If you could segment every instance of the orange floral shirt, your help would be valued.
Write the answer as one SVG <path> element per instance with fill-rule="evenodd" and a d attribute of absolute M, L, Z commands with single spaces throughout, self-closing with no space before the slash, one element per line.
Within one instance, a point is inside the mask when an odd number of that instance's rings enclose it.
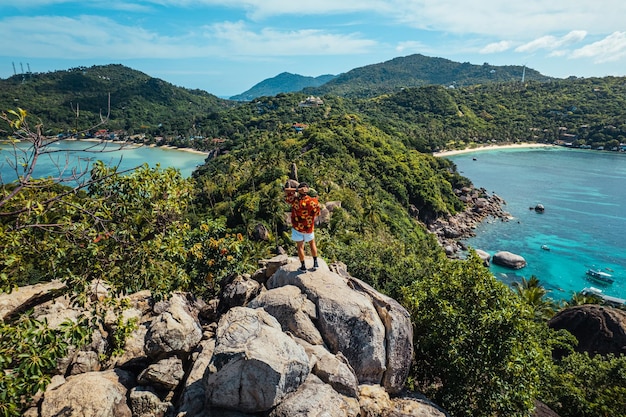
<path fill-rule="evenodd" d="M 287 203 L 291 204 L 292 209 L 291 212 L 291 224 L 294 229 L 302 233 L 312 233 L 314 230 L 314 218 L 320 214 L 321 208 L 317 198 L 306 195 L 302 197 L 300 197 L 296 193 L 286 196 Z"/>

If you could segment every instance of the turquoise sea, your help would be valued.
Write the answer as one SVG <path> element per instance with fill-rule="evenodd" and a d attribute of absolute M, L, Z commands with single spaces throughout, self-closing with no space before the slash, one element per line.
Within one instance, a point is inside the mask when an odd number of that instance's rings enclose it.
<path fill-rule="evenodd" d="M 570 149 L 559 147 L 539 148 L 495 149 L 446 157 L 455 163 L 459 171 L 476 185 L 502 197 L 507 203 L 504 208 L 515 218 L 510 221 L 485 221 L 476 229 L 476 236 L 464 241 L 471 247 L 484 250 L 493 255 L 496 251 L 509 251 L 523 256 L 527 262 L 526 267 L 516 271 L 493 265 L 489 268 L 497 278 L 508 284 L 535 275 L 555 300 L 570 299 L 572 294 L 590 286 L 598 288 L 608 295 L 626 298 L 626 245 L 624 241 L 626 233 L 626 154 L 620 153 Z M 612 275 L 615 283 L 604 286 L 588 279 L 585 273 L 588 268 L 600 269 Z M 541 203 L 546 209 L 542 214 L 529 209 Z M 542 249 L 542 245 L 547 245 L 549 250 Z"/>
<path fill-rule="evenodd" d="M 84 141 L 59 141 L 51 146 L 56 152 L 42 157 L 38 162 L 35 177 L 59 176 L 57 166 L 64 167 L 67 160 L 71 166 L 76 166 L 82 169 L 89 163 L 100 159 L 108 165 L 120 164 L 120 170 L 133 168 L 146 163 L 151 167 L 155 167 L 158 163 L 162 168 L 171 167 L 178 168 L 184 177 L 189 177 L 198 164 L 202 164 L 207 156 L 203 154 L 159 147 L 143 147 L 132 148 L 128 147 L 123 150 L 116 150 L 119 146 L 113 142 L 102 145 L 96 142 Z M 0 144 L 0 173 L 4 182 L 8 183 L 16 178 L 16 174 L 7 161 L 12 159 L 13 151 L 11 145 L 5 144 Z M 89 147 L 95 152 L 78 152 Z M 96 152 L 105 150 L 107 152 Z"/>

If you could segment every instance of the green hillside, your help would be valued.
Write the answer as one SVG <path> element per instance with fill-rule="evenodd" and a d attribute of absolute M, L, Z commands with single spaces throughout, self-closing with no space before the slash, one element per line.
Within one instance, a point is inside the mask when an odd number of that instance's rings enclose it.
<path fill-rule="evenodd" d="M 490 83 L 506 83 L 514 81 L 547 81 L 552 79 L 536 71 L 522 66 L 496 66 L 487 64 L 475 65 L 468 63 L 460 63 L 442 58 L 434 58 L 416 54 L 408 56 L 395 58 L 389 61 L 357 68 L 340 75 L 320 87 L 314 88 L 306 88 L 303 92 L 307 94 L 330 94 L 348 97 L 374 97 L 382 94 L 393 93 L 408 87 L 416 87 L 434 84 L 439 85 L 457 87 Z"/>
<path fill-rule="evenodd" d="M 110 120 L 105 127 L 111 130 L 123 129 L 129 134 L 140 133 L 149 131 L 156 133 L 175 132 L 186 135 L 192 127 L 197 117 L 227 108 L 230 102 L 200 90 L 190 90 L 176 86 L 121 65 L 106 65 L 104 66 L 80 67 L 64 71 L 18 75 L 0 81 L 0 105 L 2 109 L 19 107 L 39 116 L 52 133 L 59 133 L 74 129 L 87 129 L 100 121 L 101 116 L 106 116 L 110 98 Z"/>

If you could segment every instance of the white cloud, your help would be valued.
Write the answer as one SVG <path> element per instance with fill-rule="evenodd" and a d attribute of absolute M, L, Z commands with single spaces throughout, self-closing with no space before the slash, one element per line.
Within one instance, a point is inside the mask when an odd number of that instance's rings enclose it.
<path fill-rule="evenodd" d="M 483 54 L 487 54 L 504 52 L 508 50 L 512 47 L 513 43 L 510 41 L 499 41 L 501 42 L 497 42 L 489 44 L 480 50 L 479 52 Z"/>
<path fill-rule="evenodd" d="M 408 54 L 420 52 L 424 52 L 425 50 L 429 49 L 423 42 L 417 41 L 405 41 L 403 42 L 399 42 L 395 48 L 397 52 L 404 54 L 408 53 Z"/>
<path fill-rule="evenodd" d="M 356 35 L 346 34 L 333 34 L 321 30 L 307 29 L 292 31 L 282 31 L 271 28 L 265 28 L 258 32 L 250 31 L 243 22 L 227 22 L 207 27 L 205 33 L 207 40 L 219 41 L 219 45 L 224 45 L 224 49 L 237 55 L 258 56 L 328 55 L 346 55 L 364 53 L 376 45 L 375 41 L 360 38 Z"/>
<path fill-rule="evenodd" d="M 0 36 L 3 40 L 3 55 L 27 56 L 43 58 L 100 58 L 115 59 L 160 58 L 171 59 L 204 57 L 214 55 L 222 57 L 257 56 L 346 55 L 364 53 L 376 45 L 374 41 L 362 38 L 355 34 L 335 34 L 319 30 L 282 31 L 277 29 L 267 28 L 255 32 L 248 29 L 243 22 L 226 22 L 203 27 L 200 33 L 191 33 L 177 37 L 169 37 L 134 26 L 126 26 L 100 16 L 84 16 L 77 18 L 57 17 L 11 18 L 0 21 Z M 35 26 L 38 31 L 30 31 Z"/>
<path fill-rule="evenodd" d="M 587 34 L 586 31 L 576 30 L 578 31 L 572 31 L 561 37 L 550 36 L 550 35 L 541 37 L 518 47 L 514 50 L 517 52 L 531 52 L 542 49 L 553 50 L 574 44 L 583 41 Z"/>
<path fill-rule="evenodd" d="M 550 2 L 543 0 L 509 1 L 493 0 L 417 0 L 410 1 L 392 0 L 391 5 L 397 19 L 408 25 L 421 29 L 442 31 L 459 34 L 487 35 L 502 38 L 522 40 L 529 38 L 535 38 L 543 35 L 568 32 L 573 28 L 579 28 L 589 33 L 597 34 L 620 30 L 624 27 L 623 18 L 626 13 L 626 3 L 621 0 L 598 0 L 591 2 L 580 0 L 554 0 Z"/>
<path fill-rule="evenodd" d="M 626 57 L 626 32 L 615 32 L 601 40 L 590 44 L 576 50 L 571 54 L 571 58 L 591 58 L 596 63 L 602 63 L 616 61 Z"/>

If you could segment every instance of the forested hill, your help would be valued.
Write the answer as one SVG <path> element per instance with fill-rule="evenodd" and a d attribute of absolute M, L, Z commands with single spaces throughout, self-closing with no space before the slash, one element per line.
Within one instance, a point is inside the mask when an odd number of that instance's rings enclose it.
<path fill-rule="evenodd" d="M 395 58 L 389 61 L 357 68 L 338 76 L 320 87 L 303 89 L 304 93 L 317 95 L 324 94 L 330 94 L 348 97 L 372 97 L 398 91 L 403 88 L 422 86 L 430 84 L 457 87 L 490 83 L 498 83 L 516 81 L 548 81 L 552 79 L 539 73 L 535 70 L 521 66 L 496 66 L 487 64 L 475 65 L 468 63 L 460 63 L 442 58 L 434 58 L 416 54 L 408 56 Z"/>
<path fill-rule="evenodd" d="M 42 74 L 19 75 L 0 81 L 0 108 L 4 111 L 20 107 L 39 118 L 49 135 L 86 130 L 97 124 L 106 113 L 110 94 L 110 119 L 103 128 L 117 133 L 121 139 L 131 138 L 146 143 L 159 143 L 208 151 L 239 146 L 260 132 L 282 136 L 287 132 L 295 133 L 294 123 L 300 129 L 317 122 L 346 114 L 358 114 L 363 121 L 400 140 L 410 148 L 427 153 L 443 149 L 460 148 L 488 142 L 536 141 L 550 143 L 557 141 L 593 148 L 615 149 L 626 140 L 626 79 L 622 77 L 546 79 L 526 67 L 524 83 L 515 77 L 525 69 L 518 67 L 495 67 L 453 63 L 447 60 L 414 56 L 391 60 L 386 67 L 374 65 L 351 71 L 326 84 L 337 86 L 348 95 L 356 94 L 366 81 L 370 92 L 389 89 L 412 79 L 408 71 L 392 73 L 391 68 L 406 68 L 401 63 L 420 62 L 422 67 L 429 68 L 429 80 L 415 79 L 428 85 L 398 88 L 394 92 L 370 97 L 348 97 L 333 93 L 322 94 L 309 103 L 309 94 L 302 92 L 259 97 L 249 103 L 224 100 L 203 91 L 185 89 L 120 65 L 97 66 Z M 494 81 L 462 86 L 460 81 L 453 87 L 439 84 L 445 75 L 456 74 L 456 79 L 470 82 L 468 76 L 472 71 Z M 381 77 L 363 77 L 364 72 L 376 69 L 381 70 Z M 507 72 L 513 81 L 503 81 Z"/>
<path fill-rule="evenodd" d="M 111 130 L 124 129 L 130 134 L 149 130 L 167 132 L 173 131 L 186 132 L 189 128 L 189 122 L 202 115 L 225 108 L 229 105 L 229 101 L 221 99 L 204 91 L 185 89 L 124 66 L 115 64 L 101 66 L 83 67 L 46 73 L 31 73 L 15 75 L 7 79 L 0 79 L 0 107 L 4 110 L 19 107 L 39 116 L 47 127 L 64 130 L 72 127 L 86 128 L 98 122 L 101 114 L 106 117 L 110 95 L 111 118 L 106 127 Z"/>
<path fill-rule="evenodd" d="M 296 92 L 308 87 L 317 87 L 322 85 L 336 77 L 335 75 L 322 75 L 317 77 L 303 76 L 301 75 L 284 72 L 274 77 L 264 80 L 241 94 L 230 97 L 231 100 L 244 101 L 249 101 L 262 96 L 274 96 L 280 93 Z"/>

